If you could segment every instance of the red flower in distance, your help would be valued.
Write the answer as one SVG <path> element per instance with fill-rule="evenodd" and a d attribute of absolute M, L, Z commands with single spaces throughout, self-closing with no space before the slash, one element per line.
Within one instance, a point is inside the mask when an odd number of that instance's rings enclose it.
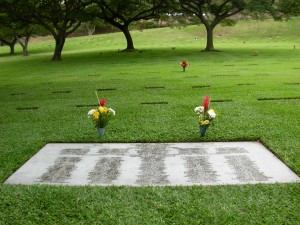
<path fill-rule="evenodd" d="M 106 101 L 103 97 L 100 101 L 100 105 L 103 106 L 106 104 Z"/>
<path fill-rule="evenodd" d="M 185 67 L 187 67 L 189 64 L 184 60 L 182 60 L 179 62 L 180 66 Z"/>
<path fill-rule="evenodd" d="M 210 102 L 209 98 L 210 97 L 206 96 L 203 103 L 204 111 L 205 112 L 206 112 L 209 106 Z"/>

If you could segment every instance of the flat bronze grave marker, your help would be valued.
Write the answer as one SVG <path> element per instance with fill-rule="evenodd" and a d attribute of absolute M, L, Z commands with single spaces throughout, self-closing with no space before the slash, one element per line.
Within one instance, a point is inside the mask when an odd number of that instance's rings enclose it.
<path fill-rule="evenodd" d="M 281 100 L 296 100 L 300 99 L 300 97 L 275 97 L 273 98 L 259 98 L 256 100 L 261 101 L 266 101 Z"/>
<path fill-rule="evenodd" d="M 191 87 L 196 89 L 199 88 L 199 89 L 202 88 L 209 88 L 212 86 L 210 85 L 200 85 L 196 86 L 193 86 Z"/>
<path fill-rule="evenodd" d="M 140 104 L 145 105 L 164 105 L 169 103 L 167 102 L 143 102 Z"/>
<path fill-rule="evenodd" d="M 34 107 L 36 106 L 32 107 L 18 107 L 15 109 L 20 111 L 23 110 L 36 110 L 40 108 L 38 107 Z"/>
<path fill-rule="evenodd" d="M 71 93 L 71 91 L 67 90 L 65 91 L 53 91 L 52 94 L 58 94 Z"/>
<path fill-rule="evenodd" d="M 115 88 L 99 88 L 101 89 L 97 89 L 97 91 L 114 91 L 117 89 Z"/>
<path fill-rule="evenodd" d="M 300 182 L 300 178 L 282 162 L 269 151 L 259 142 L 207 142 L 203 143 L 96 143 L 92 144 L 80 143 L 51 143 L 46 145 L 10 177 L 6 180 L 4 184 L 22 184 L 75 185 L 98 185 L 102 186 L 115 185 L 144 186 L 209 185 L 242 184 L 271 183 L 281 183 Z"/>
<path fill-rule="evenodd" d="M 26 93 L 11 93 L 12 96 L 22 95 L 26 95 Z"/>

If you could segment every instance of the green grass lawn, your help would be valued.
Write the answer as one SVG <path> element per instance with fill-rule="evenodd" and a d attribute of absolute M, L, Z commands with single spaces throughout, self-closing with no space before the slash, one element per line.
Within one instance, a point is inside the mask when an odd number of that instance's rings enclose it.
<path fill-rule="evenodd" d="M 221 52 L 205 53 L 200 51 L 205 47 L 204 27 L 192 26 L 180 30 L 165 28 L 132 32 L 135 45 L 141 52 L 127 53 L 117 52 L 125 47 L 124 36 L 118 33 L 67 39 L 61 62 L 57 63 L 50 61 L 54 45 L 52 40 L 29 44 L 30 57 L 21 57 L 21 49 L 16 47 L 17 56 L 8 56 L 8 47 L 0 47 L 0 103 L 1 107 L 0 122 L 1 135 L 0 144 L 0 182 L 4 181 L 48 142 L 183 142 L 259 140 L 299 175 L 300 171 L 300 38 L 299 18 L 284 23 L 245 21 L 232 28 L 217 27 L 214 46 Z M 300 220 L 300 184 L 275 184 L 179 187 L 78 187 L 6 185 L 0 184 L 0 224 L 168 224 L 297 224 Z M 87 118 L 87 112 L 98 103 L 94 91 L 98 89 L 99 98 L 107 98 L 107 105 L 116 111 L 116 115 L 107 127 L 105 137 L 100 140 L 92 123 Z M 211 106 L 217 111 L 217 117 L 204 138 L 200 137 L 194 108 L 200 105 L 207 94 L 212 99 Z M 182 58 L 191 63 L 184 74 L 178 63 Z M 251 55 L 258 50 L 258 56 Z M 167 104 L 152 104 L 161 102 Z"/>

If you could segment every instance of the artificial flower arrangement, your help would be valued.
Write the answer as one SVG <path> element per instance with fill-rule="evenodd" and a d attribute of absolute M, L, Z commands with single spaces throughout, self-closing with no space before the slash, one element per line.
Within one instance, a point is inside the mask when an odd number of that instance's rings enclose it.
<path fill-rule="evenodd" d="M 188 63 L 186 60 L 181 60 L 179 63 L 179 65 L 183 68 L 183 72 L 185 72 L 185 68 L 190 65 Z"/>
<path fill-rule="evenodd" d="M 111 117 L 115 116 L 115 112 L 112 108 L 108 108 L 105 106 L 106 102 L 106 101 L 103 97 L 99 102 L 99 107 L 95 109 L 91 109 L 88 113 L 88 117 L 89 117 L 98 129 L 99 136 L 102 137 L 104 134 L 104 129 L 105 127 L 108 123 L 111 118 Z"/>
<path fill-rule="evenodd" d="M 204 99 L 203 106 L 199 106 L 194 109 L 194 110 L 197 114 L 199 118 L 200 133 L 202 137 L 205 136 L 206 130 L 212 123 L 212 121 L 216 116 L 214 109 L 209 109 L 210 100 L 208 96 L 207 95 Z"/>

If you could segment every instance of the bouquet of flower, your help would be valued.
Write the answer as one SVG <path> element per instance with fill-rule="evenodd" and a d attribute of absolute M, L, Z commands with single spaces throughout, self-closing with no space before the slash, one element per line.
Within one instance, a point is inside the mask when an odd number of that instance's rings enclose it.
<path fill-rule="evenodd" d="M 106 101 L 103 97 L 99 102 L 100 106 L 99 107 L 95 109 L 91 109 L 88 113 L 88 117 L 92 119 L 93 122 L 97 128 L 104 128 L 107 124 L 111 118 L 111 117 L 115 115 L 115 111 L 113 109 L 105 107 Z"/>
<path fill-rule="evenodd" d="M 185 68 L 189 65 L 187 61 L 185 60 L 181 60 L 179 63 L 179 65 L 183 68 L 183 72 L 185 72 Z"/>
<path fill-rule="evenodd" d="M 203 103 L 203 106 L 199 106 L 194 109 L 194 110 L 197 114 L 199 118 L 200 132 L 202 137 L 204 136 L 207 128 L 212 124 L 212 120 L 216 117 L 216 114 L 214 110 L 208 108 L 210 103 L 209 97 L 207 96 L 206 96 Z"/>

